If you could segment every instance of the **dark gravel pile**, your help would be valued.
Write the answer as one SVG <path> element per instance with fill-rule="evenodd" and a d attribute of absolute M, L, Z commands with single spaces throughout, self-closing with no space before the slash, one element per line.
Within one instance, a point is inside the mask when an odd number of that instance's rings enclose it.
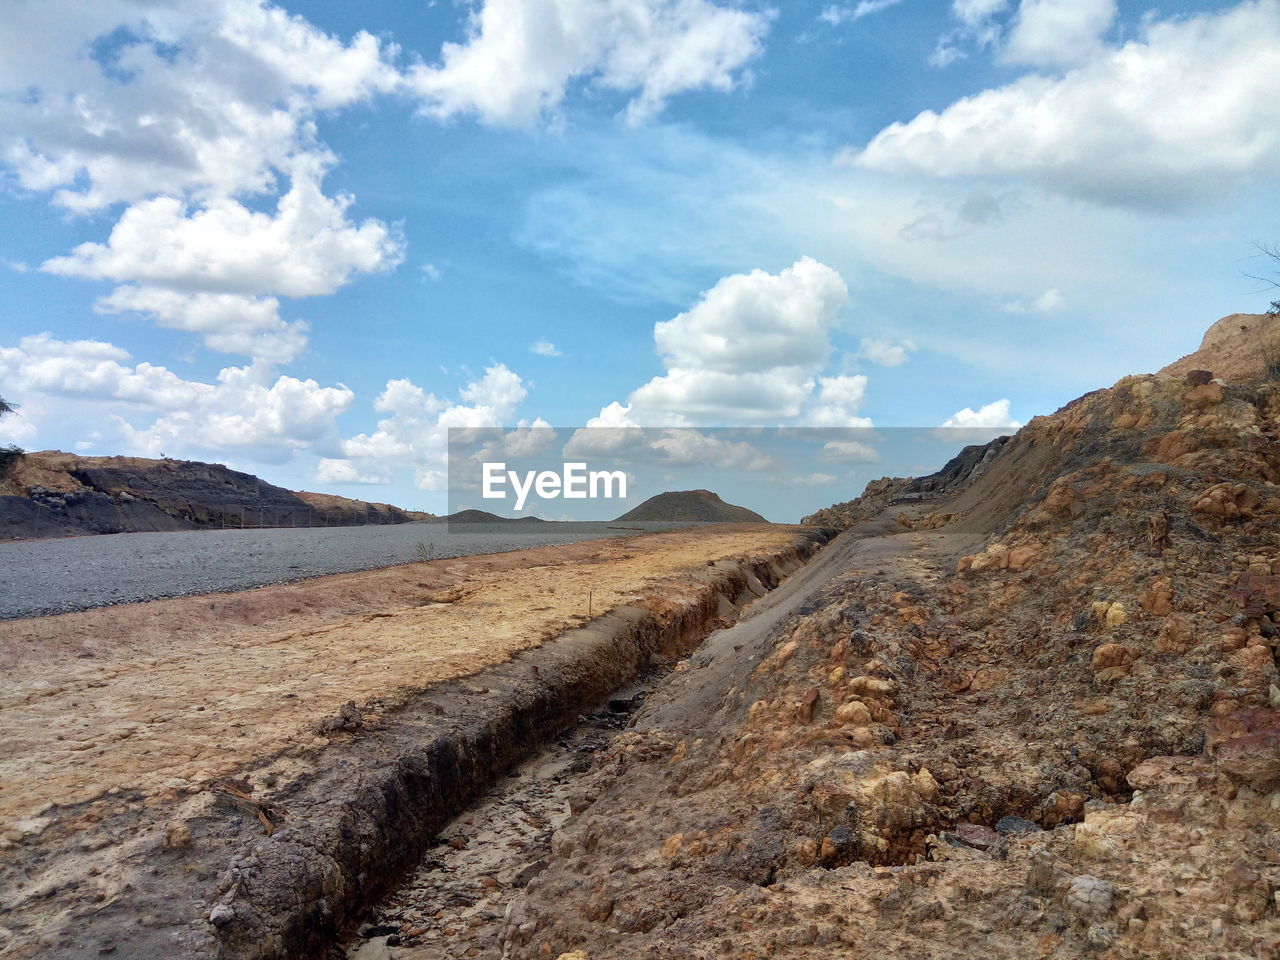
<path fill-rule="evenodd" d="M 371 569 L 418 561 L 423 550 L 433 558 L 474 555 L 688 527 L 689 523 L 630 523 L 627 530 L 601 522 L 541 524 L 461 524 L 419 523 L 328 528 L 262 529 L 120 534 L 0 544 L 0 619 L 56 614 L 108 605 L 213 592 L 231 591 L 331 574 Z"/>

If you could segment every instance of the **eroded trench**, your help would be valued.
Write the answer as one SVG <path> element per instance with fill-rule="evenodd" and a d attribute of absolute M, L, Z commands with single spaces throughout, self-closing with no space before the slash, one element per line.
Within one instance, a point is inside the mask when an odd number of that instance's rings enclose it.
<path fill-rule="evenodd" d="M 363 921 L 334 954 L 350 960 L 444 960 L 455 957 L 501 960 L 502 948 L 500 938 L 505 909 L 510 900 L 546 868 L 553 834 L 573 816 L 571 796 L 576 779 L 591 768 L 594 757 L 606 750 L 670 669 L 666 665 L 646 671 L 631 687 L 615 693 L 597 712 L 579 716 L 576 723 L 556 736 L 551 743 L 501 777 L 476 803 L 461 813 L 440 832 L 425 857 L 398 888 L 368 911 Z"/>
<path fill-rule="evenodd" d="M 229 866 L 218 901 L 230 918 L 217 929 L 224 960 L 328 957 L 409 957 L 499 957 L 496 939 L 506 901 L 537 871 L 551 834 L 567 815 L 567 784 L 622 727 L 656 681 L 715 630 L 731 625 L 748 604 L 768 593 L 809 561 L 834 535 L 815 528 L 767 557 L 711 561 L 665 608 L 623 606 L 510 661 L 459 681 L 430 688 L 399 711 L 377 739 L 378 758 L 372 764 L 359 737 L 340 747 L 327 767 L 290 803 L 295 813 L 291 825 L 242 852 Z"/>

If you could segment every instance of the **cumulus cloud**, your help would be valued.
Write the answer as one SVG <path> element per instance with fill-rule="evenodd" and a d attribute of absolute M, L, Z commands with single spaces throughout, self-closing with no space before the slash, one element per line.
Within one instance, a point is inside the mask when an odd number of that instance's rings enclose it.
<path fill-rule="evenodd" d="M 655 325 L 654 339 L 668 372 L 633 391 L 630 399 L 634 417 L 648 423 L 683 418 L 695 423 L 761 422 L 796 417 L 814 389 L 814 378 L 831 351 L 827 333 L 848 299 L 847 287 L 836 271 L 806 256 L 776 275 L 760 270 L 721 278 L 690 310 Z"/>
<path fill-rule="evenodd" d="M 871 419 L 856 415 L 862 405 L 868 381 L 865 375 L 818 377 L 818 389 L 802 419 L 805 425 L 814 427 L 867 428 L 872 426 Z"/>
<path fill-rule="evenodd" d="M 965 408 L 954 413 L 940 426 L 944 428 L 954 428 L 1005 431 L 1016 430 L 1023 425 L 1010 416 L 1010 400 L 1000 399 L 987 404 L 976 410 Z"/>
<path fill-rule="evenodd" d="M 585 82 L 602 89 L 633 95 L 625 112 L 631 122 L 640 122 L 660 112 L 673 95 L 696 89 L 730 90 L 741 67 L 760 53 L 770 17 L 701 0 L 602 0 L 588 4 L 572 0 L 486 0 L 471 16 L 465 43 L 445 43 L 439 64 L 414 66 L 408 73 L 406 84 L 422 101 L 424 112 L 442 118 L 471 113 L 492 124 L 529 124 L 557 108 L 572 83 Z"/>
<path fill-rule="evenodd" d="M 257 298 L 235 294 L 185 293 L 153 287 L 122 286 L 96 302 L 95 309 L 103 313 L 141 312 L 152 316 L 160 326 L 202 334 L 206 347 L 219 352 L 252 356 L 268 362 L 283 363 L 295 358 L 305 348 L 307 324 L 301 322 L 285 323 L 279 316 L 279 302 L 275 297 Z"/>
<path fill-rule="evenodd" d="M 974 26 L 990 20 L 994 15 L 1007 9 L 1009 5 L 1009 0 L 954 0 L 952 7 L 952 14 L 963 23 L 969 26 Z"/>
<path fill-rule="evenodd" d="M 1095 54 L 1061 76 L 1032 74 L 956 102 L 939 113 L 928 111 L 882 130 L 864 149 L 846 154 L 857 165 L 876 170 L 934 176 L 1021 176 L 1062 194 L 1120 206 L 1173 209 L 1213 197 L 1225 190 L 1280 171 L 1280 102 L 1273 93 L 1280 84 L 1280 5 L 1274 0 L 1248 0 L 1231 9 L 1187 18 L 1145 22 L 1139 37 L 1117 48 L 1099 46 Z M 1089 1 L 1097 23 L 1106 12 Z M 1052 4 L 1032 8 L 1049 12 Z"/>
<path fill-rule="evenodd" d="M 1101 37 L 1109 29 L 1117 14 L 1116 0 L 1022 0 L 1001 53 L 1001 59 L 1009 63 L 1043 66 L 1069 65 L 1083 61 L 1100 53 L 1102 48 Z"/>
<path fill-rule="evenodd" d="M 693 429 L 667 429 L 658 437 L 649 441 L 650 448 L 663 454 L 672 464 L 685 465 L 697 464 L 724 469 L 759 471 L 773 469 L 779 466 L 774 460 L 745 441 L 736 441 L 706 434 Z"/>
<path fill-rule="evenodd" d="M 336 441 L 336 417 L 347 409 L 355 395 L 346 386 L 325 387 L 313 380 L 274 375 L 267 365 L 223 368 L 214 383 L 186 380 L 164 367 L 144 362 L 134 364 L 126 350 L 101 341 L 63 341 L 44 333 L 23 338 L 16 347 L 0 348 L 0 379 L 17 394 L 57 405 L 64 417 L 110 416 L 128 449 L 153 455 L 161 451 L 248 450 L 261 460 L 280 461 L 297 451 Z"/>
<path fill-rule="evenodd" d="M 256 0 L 216 0 L 210 3 L 153 4 L 136 0 L 99 0 L 89 8 L 72 0 L 51 0 L 7 10 L 8 29 L 0 40 L 0 90 L 21 95 L 5 99 L 3 114 L 8 135 L 3 152 L 21 184 L 30 190 L 53 191 L 55 203 L 81 213 L 159 193 L 217 195 L 267 191 L 290 157 L 312 146 L 312 118 L 317 111 L 337 108 L 395 88 L 400 78 L 389 60 L 393 52 L 363 31 L 346 44 L 296 16 Z"/>
<path fill-rule="evenodd" d="M 528 393 L 520 376 L 499 362 L 485 369 L 484 375 L 460 388 L 457 401 L 440 398 L 406 379 L 391 380 L 373 404 L 376 411 L 388 415 L 379 421 L 375 430 L 346 439 L 341 445 L 341 456 L 325 469 L 332 475 L 382 476 L 391 470 L 410 469 L 418 489 L 439 490 L 446 487 L 448 428 L 498 427 L 509 421 Z M 533 444 L 549 442 L 546 422 L 538 420 L 515 433 L 513 442 L 522 444 L 529 450 Z"/>
<path fill-rule="evenodd" d="M 557 357 L 562 356 L 562 352 L 553 343 L 543 340 L 539 340 L 530 345 L 530 351 L 538 355 L 548 357 Z"/>
<path fill-rule="evenodd" d="M 158 197 L 132 205 L 122 214 L 106 243 L 83 243 L 66 256 L 50 258 L 41 269 L 62 276 L 135 282 L 188 291 L 213 291 L 245 295 L 278 293 L 293 297 L 329 294 L 350 281 L 354 273 L 367 273 L 395 266 L 402 258 L 402 245 L 386 225 L 373 219 L 352 225 L 345 216 L 353 198 L 343 195 L 331 199 L 322 193 L 317 170 L 305 168 L 296 172 L 290 190 L 279 199 L 275 215 L 256 212 L 229 198 L 220 198 L 193 212 L 179 198 Z"/>
<path fill-rule="evenodd" d="M 103 0 L 90 10 L 69 0 L 51 0 L 13 10 L 0 49 L 0 155 L 20 187 L 50 195 L 52 202 L 75 213 L 92 213 L 121 202 L 126 206 L 105 243 L 84 243 L 67 255 L 48 259 L 41 268 L 56 275 L 129 284 L 99 302 L 100 312 L 139 311 L 168 327 L 199 333 L 210 348 L 277 364 L 295 358 L 306 343 L 306 325 L 281 321 L 276 296 L 328 295 L 360 274 L 391 268 L 401 261 L 403 245 L 393 228 L 375 220 L 349 221 L 350 195 L 325 196 L 321 183 L 334 158 L 316 138 L 316 119 L 322 114 L 399 88 L 398 51 L 363 31 L 345 42 L 262 0 L 156 3 L 139 0 Z M 275 212 L 265 212 L 247 197 L 275 195 Z"/>

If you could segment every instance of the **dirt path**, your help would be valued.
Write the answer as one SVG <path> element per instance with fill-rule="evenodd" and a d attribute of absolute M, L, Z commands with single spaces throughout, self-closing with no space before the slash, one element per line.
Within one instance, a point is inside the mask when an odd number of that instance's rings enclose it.
<path fill-rule="evenodd" d="M 0 624 L 0 741 L 7 745 L 0 763 L 0 844 L 19 841 L 51 804 L 78 804 L 118 787 L 148 793 L 227 775 L 245 763 L 291 745 L 316 742 L 311 725 L 353 699 L 366 709 L 386 709 L 411 692 L 491 666 L 619 604 L 660 604 L 658 585 L 668 594 L 681 588 L 669 581 L 685 569 L 778 546 L 793 536 L 789 527 L 735 526 L 542 548 L 519 553 L 439 561 L 229 594 L 171 600 Z"/>
<path fill-rule="evenodd" d="M 347 953 L 348 960 L 501 960 L 503 919 L 511 901 L 554 860 L 552 834 L 573 822 L 571 806 L 587 771 L 610 750 L 618 731 L 608 729 L 609 717 L 589 717 L 523 766 L 447 827 L 414 875 L 376 909 Z M 685 662 L 647 691 L 638 716 L 639 729 L 667 737 L 693 736 L 716 729 L 727 692 L 742 680 L 743 662 L 758 661 L 771 643 L 779 626 L 837 578 L 869 575 L 927 581 L 939 578 L 942 566 L 979 543 L 977 535 L 948 531 L 906 532 L 894 519 L 903 509 L 895 508 L 888 517 L 860 526 L 826 548 L 822 554 L 772 592 L 750 604 L 735 625 L 713 633 Z M 640 816 L 657 818 L 665 803 L 652 801 L 664 785 L 647 780 L 642 765 L 628 795 L 636 800 L 627 810 Z"/>

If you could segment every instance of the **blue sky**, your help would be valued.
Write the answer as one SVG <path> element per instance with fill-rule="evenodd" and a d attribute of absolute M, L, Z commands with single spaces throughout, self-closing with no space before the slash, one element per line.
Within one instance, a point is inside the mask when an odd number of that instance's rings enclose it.
<path fill-rule="evenodd" d="M 0 43 L 0 396 L 22 405 L 0 437 L 28 448 L 218 460 L 281 484 L 436 510 L 446 508 L 445 435 L 451 425 L 1010 427 L 1129 373 L 1151 371 L 1193 348 L 1219 315 L 1263 310 L 1272 297 L 1245 274 L 1268 271 L 1254 244 L 1274 242 L 1280 204 L 1280 3 L 994 0 L 755 3 L 726 0 L 498 0 L 373 3 L 137 0 L 21 3 Z M 770 478 L 783 518 L 858 493 L 865 474 L 833 472 L 829 484 L 787 484 L 785 471 Z"/>

